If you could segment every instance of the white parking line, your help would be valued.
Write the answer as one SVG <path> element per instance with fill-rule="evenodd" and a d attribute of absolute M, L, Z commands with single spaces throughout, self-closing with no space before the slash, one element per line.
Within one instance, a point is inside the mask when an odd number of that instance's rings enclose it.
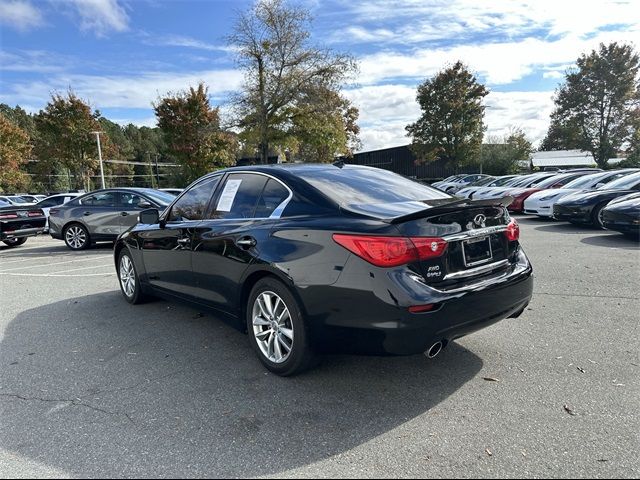
<path fill-rule="evenodd" d="M 33 277 L 84 277 L 103 276 L 105 277 L 115 275 L 115 271 L 108 273 L 100 273 L 78 274 L 49 274 L 27 273 L 4 273 L 0 272 L 0 276 L 4 275 L 7 276 Z"/>
<path fill-rule="evenodd" d="M 21 270 L 31 268 L 47 267 L 55 265 L 65 264 L 86 261 L 97 259 L 102 259 L 111 258 L 110 254 L 99 257 L 95 256 L 87 258 L 82 258 L 66 261 L 60 262 L 56 262 L 44 264 L 32 265 L 13 268 L 2 270 L 0 272 L 1 273 L 11 272 L 17 270 Z"/>
<path fill-rule="evenodd" d="M 64 270 L 60 271 L 50 272 L 50 274 L 54 274 L 63 273 L 73 272 L 82 270 L 95 269 L 108 267 L 115 268 L 113 263 L 110 263 L 110 264 L 91 266 L 79 268 L 68 270 Z"/>

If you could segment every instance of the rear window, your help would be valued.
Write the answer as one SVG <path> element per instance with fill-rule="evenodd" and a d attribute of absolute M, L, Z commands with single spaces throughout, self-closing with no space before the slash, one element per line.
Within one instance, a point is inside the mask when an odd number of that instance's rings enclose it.
<path fill-rule="evenodd" d="M 613 181 L 600 188 L 605 189 L 609 189 L 620 190 L 633 189 L 637 188 L 640 181 L 640 173 L 633 173 L 635 174 L 628 175 Z"/>
<path fill-rule="evenodd" d="M 300 177 L 319 190 L 340 205 L 348 206 L 375 204 L 444 199 L 451 199 L 450 195 L 392 172 L 382 169 L 345 166 L 341 168 L 313 169 L 297 172 Z"/>

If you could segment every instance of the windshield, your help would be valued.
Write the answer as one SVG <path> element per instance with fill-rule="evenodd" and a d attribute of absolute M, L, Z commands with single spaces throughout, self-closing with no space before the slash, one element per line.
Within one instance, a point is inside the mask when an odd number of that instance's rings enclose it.
<path fill-rule="evenodd" d="M 602 186 L 600 189 L 624 190 L 633 188 L 640 183 L 640 172 L 624 176 L 621 178 L 617 179 Z"/>
<path fill-rule="evenodd" d="M 167 192 L 151 189 L 141 189 L 140 192 L 147 196 L 156 202 L 163 206 L 167 206 L 175 200 L 176 196 Z"/>
<path fill-rule="evenodd" d="M 346 166 L 342 168 L 305 169 L 297 172 L 300 177 L 319 190 L 340 205 L 349 206 L 397 203 L 413 201 L 444 199 L 452 199 L 450 195 L 430 187 L 389 171 L 375 168 L 355 167 Z"/>
<path fill-rule="evenodd" d="M 21 197 L 17 196 L 11 196 L 7 198 L 12 202 L 18 204 L 24 204 L 29 203 L 27 200 Z"/>
<path fill-rule="evenodd" d="M 505 186 L 506 185 L 510 182 L 514 181 L 517 177 L 511 176 L 507 176 L 509 177 L 499 178 L 494 180 L 488 185 L 491 187 Z"/>
<path fill-rule="evenodd" d="M 470 186 L 482 186 L 487 185 L 495 181 L 496 179 L 493 177 L 486 177 L 470 184 Z"/>
<path fill-rule="evenodd" d="M 10 206 L 11 204 L 3 199 L 0 199 L 0 207 Z"/>
<path fill-rule="evenodd" d="M 573 173 L 573 174 L 555 175 L 540 182 L 536 185 L 536 187 L 545 188 L 552 186 L 557 183 L 567 178 L 569 178 L 577 174 Z"/>

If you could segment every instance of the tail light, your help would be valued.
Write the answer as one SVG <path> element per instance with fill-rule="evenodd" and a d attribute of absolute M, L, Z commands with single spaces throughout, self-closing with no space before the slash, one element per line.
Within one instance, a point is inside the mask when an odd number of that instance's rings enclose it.
<path fill-rule="evenodd" d="M 371 264 L 381 267 L 392 267 L 432 258 L 440 257 L 445 251 L 447 247 L 447 242 L 441 238 L 429 237 L 410 237 L 372 236 L 340 234 L 334 234 L 333 239 L 337 243 Z"/>
<path fill-rule="evenodd" d="M 3 213 L 5 214 L 0 214 L 0 220 L 13 219 L 19 218 L 18 217 L 17 213 Z"/>
<path fill-rule="evenodd" d="M 510 223 L 508 224 L 507 229 L 505 232 L 506 237 L 510 241 L 516 241 L 519 239 L 520 229 L 518 224 L 516 220 L 515 219 L 511 219 Z"/>
<path fill-rule="evenodd" d="M 29 211 L 28 214 L 29 217 L 39 217 L 44 216 L 44 214 L 41 210 L 38 210 L 34 211 Z"/>

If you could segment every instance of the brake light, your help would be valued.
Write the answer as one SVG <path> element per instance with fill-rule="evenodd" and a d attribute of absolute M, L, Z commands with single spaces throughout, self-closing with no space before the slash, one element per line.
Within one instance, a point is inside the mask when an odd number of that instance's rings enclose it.
<path fill-rule="evenodd" d="M 39 217 L 44 215 L 42 211 L 38 210 L 39 211 L 32 211 L 28 212 L 28 216 L 31 217 Z"/>
<path fill-rule="evenodd" d="M 511 219 L 510 223 L 509 223 L 505 232 L 506 237 L 510 241 L 516 241 L 519 239 L 520 229 L 518 224 L 516 220 L 515 219 Z"/>
<path fill-rule="evenodd" d="M 0 220 L 11 219 L 19 218 L 17 217 L 19 216 L 15 213 L 8 213 L 4 214 L 0 214 Z"/>
<path fill-rule="evenodd" d="M 371 264 L 382 267 L 392 267 L 427 259 L 441 256 L 446 249 L 447 245 L 446 241 L 440 238 L 428 237 L 410 237 L 374 236 L 339 234 L 334 234 L 333 239 L 337 243 Z"/>

